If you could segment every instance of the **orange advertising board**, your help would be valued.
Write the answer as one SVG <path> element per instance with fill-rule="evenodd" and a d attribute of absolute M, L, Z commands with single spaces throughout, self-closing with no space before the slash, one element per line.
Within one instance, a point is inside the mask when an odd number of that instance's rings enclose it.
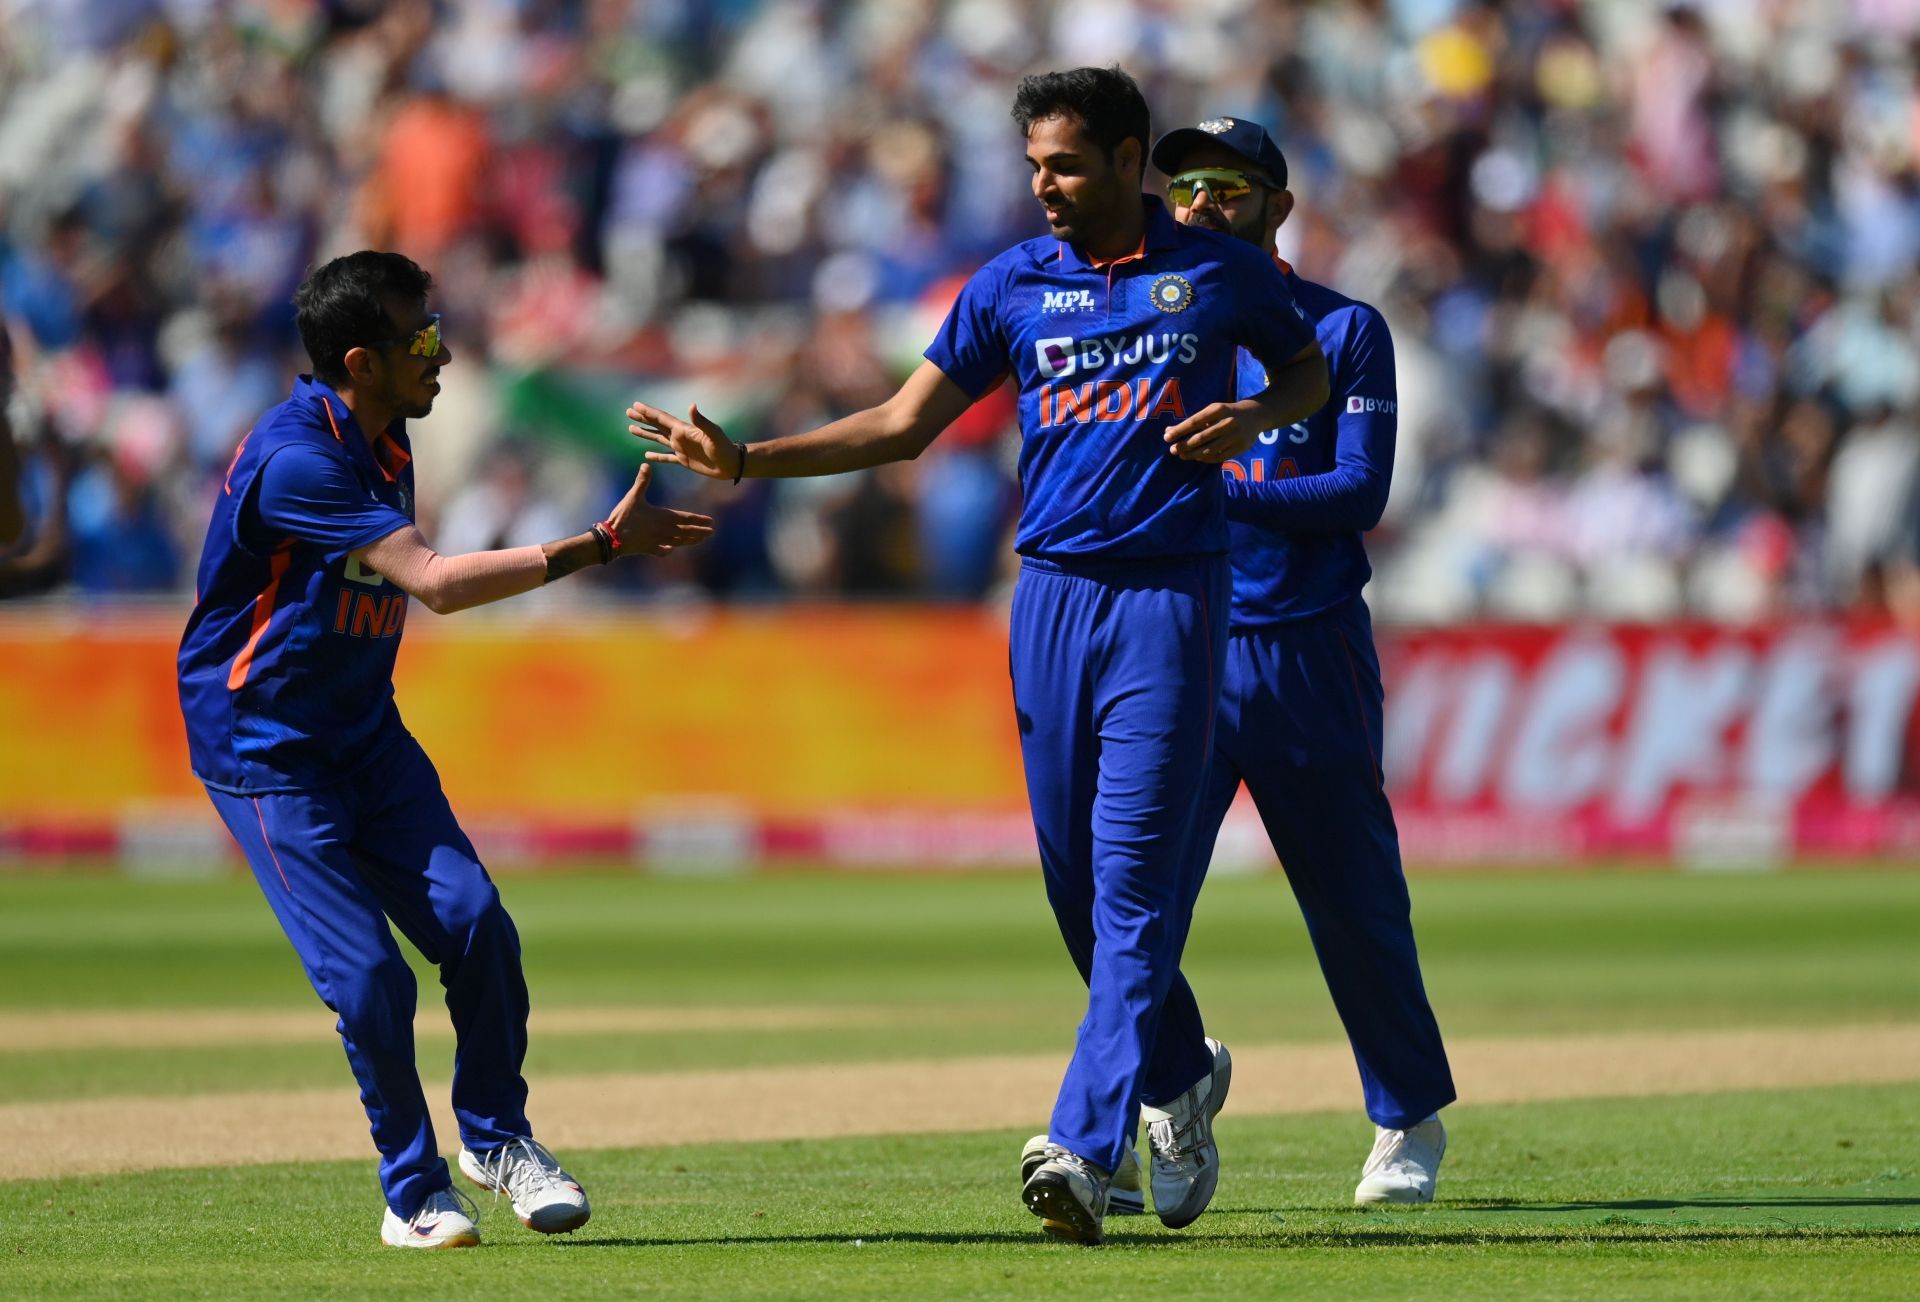
<path fill-rule="evenodd" d="M 762 817 L 799 817 L 825 808 L 909 806 L 926 811 L 1022 811 L 1025 801 L 1008 686 L 1004 628 L 991 612 L 968 609 L 786 608 L 763 611 L 692 611 L 620 617 L 555 612 L 520 618 L 416 618 L 409 625 L 395 685 L 403 719 L 434 758 L 457 811 L 573 819 L 616 818 L 674 803 L 724 800 Z M 0 821 L 112 819 L 135 806 L 205 801 L 189 770 L 173 679 L 178 623 L 170 613 L 97 619 L 82 611 L 10 612 L 0 619 Z"/>

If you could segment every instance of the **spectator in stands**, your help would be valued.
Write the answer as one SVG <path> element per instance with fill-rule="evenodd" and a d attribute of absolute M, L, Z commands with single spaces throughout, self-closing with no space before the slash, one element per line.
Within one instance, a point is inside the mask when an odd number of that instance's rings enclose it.
<path fill-rule="evenodd" d="M 1384 619 L 1521 613 L 1875 609 L 1898 546 L 1920 400 L 1920 7 L 1910 4 L 1486 3 L 1481 0 L 1221 0 L 1202 6 L 1083 0 L 689 4 L 232 6 L 76 1 L 22 6 L 0 28 L 0 305 L 14 336 L 22 401 L 73 454 L 73 578 L 91 590 L 187 588 L 181 548 L 262 390 L 294 346 L 288 297 L 307 265 L 338 249 L 388 242 L 442 268 L 442 304 L 486 379 L 443 403 L 442 481 L 422 483 L 424 511 L 449 511 L 461 486 L 492 483 L 491 451 L 537 435 L 527 511 L 615 473 L 604 434 L 552 402 L 506 413 L 501 395 L 532 376 L 544 395 L 588 392 L 604 375 L 666 377 L 733 398 L 739 430 L 803 425 L 904 374 L 895 341 L 926 336 L 922 315 L 992 252 L 1035 232 L 1021 167 L 1002 146 L 1006 89 L 1034 63 L 1097 50 L 1140 76 L 1168 121 L 1228 112 L 1269 120 L 1308 193 L 1280 249 L 1384 308 L 1395 334 L 1404 408 L 1388 527 L 1374 536 L 1375 610 Z M 705 506 L 731 518 L 709 551 L 644 575 L 724 595 L 978 597 L 1003 558 L 1010 422 L 978 409 L 980 427 L 905 471 L 812 493 L 778 485 Z M 1536 541 L 1539 505 L 1564 495 L 1571 527 Z M 47 460 L 20 439 L 30 498 L 52 483 Z M 125 412 L 152 398 L 173 412 L 124 434 Z M 121 446 L 170 425 L 176 444 Z M 873 567 L 841 563 L 850 540 Z"/>

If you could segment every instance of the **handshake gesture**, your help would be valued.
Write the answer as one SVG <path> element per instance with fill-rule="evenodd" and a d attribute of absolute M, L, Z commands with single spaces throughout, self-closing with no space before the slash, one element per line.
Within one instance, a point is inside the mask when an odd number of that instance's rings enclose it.
<path fill-rule="evenodd" d="M 614 535 L 622 554 L 666 555 L 678 547 L 695 545 L 706 540 L 713 533 L 714 523 L 710 517 L 651 504 L 645 498 L 653 473 L 652 465 L 642 465 L 632 485 L 604 522 Z"/>
<path fill-rule="evenodd" d="M 720 426 L 700 413 L 697 404 L 690 406 L 687 420 L 683 420 L 663 410 L 637 400 L 627 410 L 629 433 L 667 449 L 663 451 L 649 449 L 645 454 L 648 463 L 681 465 L 707 477 L 738 482 L 744 470 L 747 454 L 745 446 L 729 438 Z"/>

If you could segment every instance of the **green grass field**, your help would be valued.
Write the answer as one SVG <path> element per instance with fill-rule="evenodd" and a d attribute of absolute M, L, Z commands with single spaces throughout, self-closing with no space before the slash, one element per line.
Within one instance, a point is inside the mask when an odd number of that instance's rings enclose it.
<path fill-rule="evenodd" d="M 1920 1091 L 1908 1082 L 1492 1105 L 1467 1099 L 1447 1113 L 1453 1143 L 1434 1207 L 1364 1213 L 1345 1206 L 1372 1133 L 1357 1108 L 1301 1115 L 1222 1114 L 1222 1190 L 1207 1217 L 1181 1233 L 1148 1218 L 1110 1220 L 1108 1247 L 1082 1250 L 1043 1241 L 1016 1196 L 1013 1158 L 1052 1100 L 1037 1096 L 1026 1129 L 744 1144 L 673 1145 L 674 1117 L 658 1117 L 659 1146 L 563 1152 L 595 1197 L 595 1221 L 574 1237 L 543 1241 L 498 1209 L 482 1219 L 487 1245 L 474 1253 L 410 1254 L 379 1248 L 372 1160 L 169 1170 L 0 1182 L 0 1292 L 12 1296 L 301 1296 L 398 1291 L 702 1297 L 1030 1296 L 1045 1290 L 1137 1297 L 1269 1296 L 1292 1292 L 1493 1296 L 1898 1296 L 1920 1281 Z M 799 1007 L 863 1015 L 811 1027 L 543 1035 L 528 1062 L 537 1121 L 541 1077 L 1066 1053 L 1082 1003 L 1034 877 L 801 875 L 703 881 L 606 874 L 502 880 L 522 932 L 536 1008 Z M 1634 874 L 1422 876 L 1413 883 L 1428 984 L 1445 1031 L 1461 1040 L 1883 1024 L 1920 1032 L 1920 874 L 1812 872 L 1750 878 Z M 316 1010 L 294 961 L 249 881 L 147 882 L 97 876 L 0 878 L 0 1018 L 144 1009 L 158 1025 L 211 1010 Z M 320 1012 L 313 1041 L 177 1045 L 0 1045 L 0 1116 L 31 1131 L 36 1108 L 68 1100 L 353 1087 Z M 1186 964 L 1216 1032 L 1236 1047 L 1326 1044 L 1340 1035 L 1282 879 L 1217 880 L 1204 898 Z M 424 1072 L 444 1078 L 444 1042 L 423 1041 Z"/>

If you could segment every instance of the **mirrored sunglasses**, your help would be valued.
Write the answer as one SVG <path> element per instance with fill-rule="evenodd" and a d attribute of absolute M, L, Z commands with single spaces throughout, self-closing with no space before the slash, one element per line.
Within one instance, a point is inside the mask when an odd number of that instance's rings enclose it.
<path fill-rule="evenodd" d="M 1190 208 L 1200 190 L 1204 189 L 1213 203 L 1220 204 L 1249 195 L 1256 185 L 1265 184 L 1258 177 L 1235 169 L 1216 168 L 1191 170 L 1174 176 L 1168 183 L 1168 198 L 1176 207 Z"/>
<path fill-rule="evenodd" d="M 427 323 L 409 335 L 394 339 L 380 341 L 376 346 L 380 347 L 405 345 L 408 355 L 429 358 L 437 356 L 441 349 L 442 338 L 441 315 L 437 313 L 431 315 Z"/>

